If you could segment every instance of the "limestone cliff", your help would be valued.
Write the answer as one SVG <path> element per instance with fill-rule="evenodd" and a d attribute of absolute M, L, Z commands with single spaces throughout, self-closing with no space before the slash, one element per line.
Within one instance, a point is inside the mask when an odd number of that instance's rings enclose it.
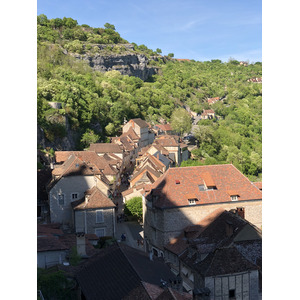
<path fill-rule="evenodd" d="M 122 53 L 113 53 L 112 50 L 110 54 L 105 48 L 109 47 L 106 45 L 94 45 L 94 47 L 98 47 L 99 49 L 98 53 L 92 53 L 88 51 L 84 54 L 70 53 L 73 57 L 89 62 L 87 63 L 96 71 L 105 72 L 113 70 L 117 70 L 123 75 L 135 76 L 145 81 L 151 76 L 157 74 L 159 68 L 154 66 L 149 66 L 149 62 L 157 60 L 157 57 L 148 59 L 146 55 L 137 53 L 133 50 L 133 46 L 129 44 L 127 45 L 122 45 L 123 49 Z"/>

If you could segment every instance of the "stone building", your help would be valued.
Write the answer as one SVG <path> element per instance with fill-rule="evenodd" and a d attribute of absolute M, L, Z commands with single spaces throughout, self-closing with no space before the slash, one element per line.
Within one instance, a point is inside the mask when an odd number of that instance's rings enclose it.
<path fill-rule="evenodd" d="M 139 137 L 140 138 L 139 143 L 139 148 L 144 147 L 152 143 L 154 139 L 154 132 L 151 131 L 149 125 L 143 120 L 139 118 L 135 118 L 137 119 L 132 119 L 126 123 L 123 127 L 123 134 L 127 132 L 132 128 L 134 131 Z"/>
<path fill-rule="evenodd" d="M 106 236 L 115 236 L 115 204 L 106 196 L 95 186 L 91 189 L 86 191 L 84 198 L 77 201 L 72 202 L 72 207 L 74 212 L 74 216 L 75 232 L 83 232 L 86 234 L 95 234 L 99 237 Z"/>
<path fill-rule="evenodd" d="M 155 251 L 158 256 L 163 255 L 164 247 L 174 238 L 179 235 L 186 226 L 197 224 L 203 218 L 215 210 L 219 208 L 236 211 L 248 221 L 260 228 L 262 224 L 262 192 L 253 184 L 238 170 L 231 164 L 229 165 L 212 165 L 192 167 L 174 168 L 168 169 L 151 187 L 145 194 L 143 200 L 144 234 L 148 251 Z"/>
<path fill-rule="evenodd" d="M 50 217 L 51 223 L 61 223 L 73 227 L 73 212 L 71 203 L 84 197 L 85 191 L 95 186 L 97 186 L 107 197 L 113 192 L 111 183 L 99 168 L 94 164 L 84 161 L 72 153 L 67 160 L 63 164 L 52 171 L 52 180 L 47 188 L 49 196 Z"/>
<path fill-rule="evenodd" d="M 207 216 L 195 225 L 186 227 L 181 234 L 172 240 L 165 247 L 165 261 L 169 263 L 172 270 L 176 275 L 179 273 L 183 281 L 183 285 L 187 291 L 191 291 L 195 289 L 209 289 L 212 295 L 220 293 L 219 288 L 215 286 L 221 282 L 212 281 L 212 274 L 227 281 L 224 285 L 224 290 L 221 289 L 221 296 L 228 300 L 229 290 L 237 290 L 229 292 L 239 298 L 238 292 L 244 294 L 244 297 L 249 297 L 249 291 L 251 291 L 251 296 L 255 295 L 259 292 L 261 279 L 262 238 L 260 229 L 238 215 L 219 208 Z M 248 280 L 247 287 L 245 285 L 242 291 L 238 291 L 238 280 L 241 280 L 240 274 L 245 274 L 244 285 Z M 255 282 L 255 286 L 249 286 L 249 279 L 248 274 Z M 234 285 L 231 281 L 233 277 L 237 280 Z M 222 270 L 216 265 L 218 264 L 222 265 Z M 220 260 L 223 256 L 224 261 Z M 229 257 L 225 258 L 227 254 Z"/>

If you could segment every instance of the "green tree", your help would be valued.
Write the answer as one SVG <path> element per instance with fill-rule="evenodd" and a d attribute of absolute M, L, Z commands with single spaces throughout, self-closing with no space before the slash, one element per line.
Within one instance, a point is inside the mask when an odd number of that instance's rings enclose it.
<path fill-rule="evenodd" d="M 213 140 L 213 133 L 214 133 L 213 129 L 209 126 L 202 125 L 198 125 L 198 126 L 195 130 L 194 135 L 200 144 L 208 143 L 211 144 Z"/>
<path fill-rule="evenodd" d="M 108 136 L 113 136 L 115 134 L 116 130 L 115 125 L 113 123 L 109 123 L 105 128 L 105 130 Z"/>
<path fill-rule="evenodd" d="M 63 271 L 57 271 L 54 269 L 42 269 L 38 268 L 37 273 L 37 289 L 42 291 L 43 295 L 46 299 L 69 300 L 73 299 L 76 297 L 75 293 L 71 292 L 72 287 L 74 286 L 74 282 L 69 281 Z"/>
<path fill-rule="evenodd" d="M 110 29 L 115 31 L 116 29 L 114 25 L 109 23 L 105 23 L 104 26 L 105 29 Z"/>
<path fill-rule="evenodd" d="M 48 19 L 46 15 L 42 14 L 41 13 L 38 17 L 37 15 L 37 24 L 44 26 L 46 26 L 48 23 Z"/>
<path fill-rule="evenodd" d="M 174 53 L 170 53 L 166 56 L 173 58 L 174 57 Z"/>
<path fill-rule="evenodd" d="M 162 53 L 162 50 L 159 48 L 157 48 L 156 51 L 159 55 L 160 54 Z"/>
<path fill-rule="evenodd" d="M 69 28 L 73 28 L 77 26 L 78 22 L 77 24 L 77 21 L 71 18 L 68 18 L 64 17 L 62 21 L 63 21 L 63 25 L 64 25 Z"/>
<path fill-rule="evenodd" d="M 172 129 L 179 133 L 181 134 L 179 135 L 183 135 L 183 133 L 189 133 L 192 127 L 192 121 L 190 116 L 186 110 L 182 108 L 177 108 L 179 109 L 175 109 L 171 116 L 171 125 Z"/>
<path fill-rule="evenodd" d="M 85 133 L 82 136 L 81 140 L 80 140 L 82 145 L 84 148 L 89 146 L 90 144 L 98 142 L 100 138 L 97 134 L 95 134 L 93 130 L 89 129 L 87 129 Z"/>
<path fill-rule="evenodd" d="M 139 219 L 143 218 L 142 217 L 143 212 L 142 205 L 142 197 L 134 197 L 126 202 L 125 205 L 124 210 L 125 214 L 137 217 Z"/>

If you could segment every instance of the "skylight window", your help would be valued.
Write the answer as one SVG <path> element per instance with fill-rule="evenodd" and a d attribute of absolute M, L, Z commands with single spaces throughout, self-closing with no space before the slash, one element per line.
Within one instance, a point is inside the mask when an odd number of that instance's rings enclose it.
<path fill-rule="evenodd" d="M 206 189 L 205 185 L 203 184 L 199 185 L 198 186 L 199 190 L 201 191 L 205 191 Z"/>

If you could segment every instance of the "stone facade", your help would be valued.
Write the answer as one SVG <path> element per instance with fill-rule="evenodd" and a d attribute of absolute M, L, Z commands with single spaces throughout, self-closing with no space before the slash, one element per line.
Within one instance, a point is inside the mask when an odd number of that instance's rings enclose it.
<path fill-rule="evenodd" d="M 69 176 L 65 177 L 62 177 L 51 189 L 49 193 L 49 197 L 50 215 L 51 223 L 60 223 L 72 225 L 73 223 L 73 215 L 72 211 L 71 202 L 78 200 L 84 197 L 85 191 L 91 188 L 96 185 L 104 194 L 108 196 L 108 187 L 96 176 Z M 62 195 L 63 200 L 58 198 Z M 77 196 L 73 196 L 74 193 Z"/>
<path fill-rule="evenodd" d="M 60 250 L 56 251 L 42 251 L 37 253 L 37 266 L 40 268 L 45 268 L 58 264 L 62 264 L 63 261 L 65 261 L 67 251 L 65 250 Z"/>
<path fill-rule="evenodd" d="M 75 224 L 75 228 L 76 232 L 84 232 L 87 234 L 95 234 L 99 236 L 102 229 L 103 236 L 115 236 L 115 208 L 104 208 L 102 209 L 90 209 L 82 211 L 74 211 Z M 97 211 L 101 211 L 103 217 L 101 221 L 97 221 Z"/>
<path fill-rule="evenodd" d="M 227 210 L 235 209 L 238 207 L 244 207 L 245 219 L 260 228 L 262 225 L 262 200 L 237 201 L 220 203 L 203 205 L 193 205 L 182 207 L 178 207 L 167 209 L 162 209 L 152 208 L 150 203 L 145 203 L 145 198 L 143 198 L 144 204 L 144 233 L 150 244 L 162 251 L 164 246 L 170 242 L 170 240 L 179 235 L 185 227 L 195 224 L 218 208 L 221 208 Z"/>
<path fill-rule="evenodd" d="M 213 300 L 233 299 L 240 300 L 244 299 L 251 300 L 255 300 L 259 299 L 259 278 L 258 271 L 253 270 L 253 271 L 225 275 L 205 278 L 205 286 L 210 289 L 211 293 L 209 298 Z M 229 294 L 230 290 L 235 294 L 235 298 L 229 298 Z M 197 284 L 195 277 L 195 285 Z"/>

